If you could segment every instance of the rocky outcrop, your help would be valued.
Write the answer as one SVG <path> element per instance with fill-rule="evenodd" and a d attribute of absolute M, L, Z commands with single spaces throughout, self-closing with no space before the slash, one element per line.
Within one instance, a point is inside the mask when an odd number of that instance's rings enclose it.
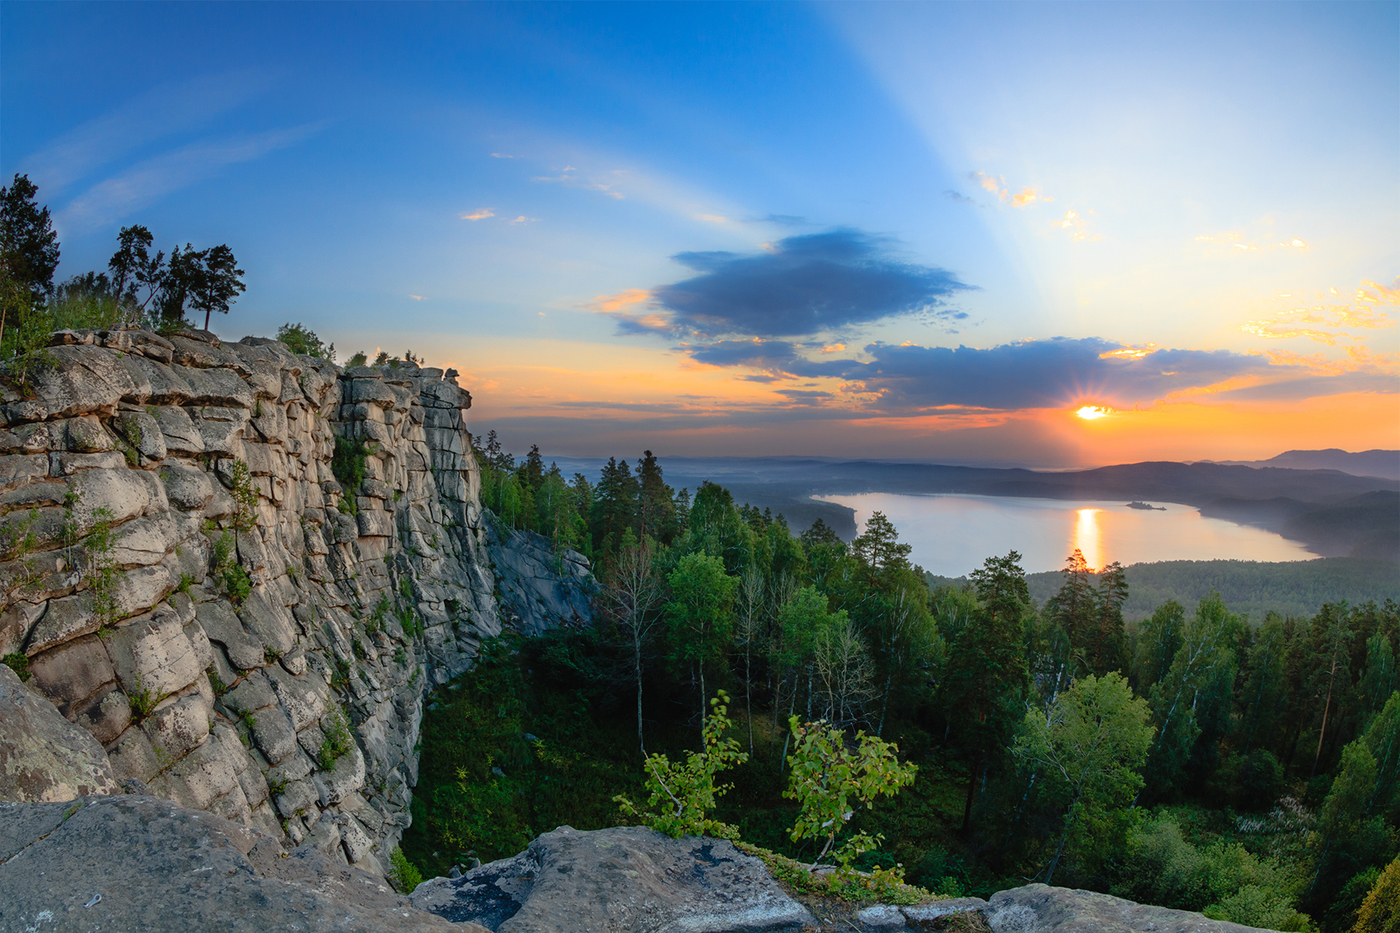
<path fill-rule="evenodd" d="M 282 839 L 157 797 L 89 796 L 61 803 L 0 803 L 0 930 L 82 931 L 140 930 L 152 933 L 271 930 L 520 933 L 524 931 L 634 933 L 749 933 L 772 930 L 848 929 L 870 933 L 904 930 L 987 930 L 1004 933 L 1262 933 L 1254 928 L 1207 919 L 1197 913 L 1147 906 L 1092 892 L 1034 885 L 996 893 L 988 901 L 963 897 L 910 906 L 876 904 L 843 913 L 835 924 L 822 922 L 781 890 L 758 860 L 740 853 L 728 841 L 691 837 L 675 840 L 636 826 L 581 833 L 565 826 L 537 838 L 524 853 L 471 870 L 458 878 L 425 881 L 408 898 L 396 894 L 381 877 L 345 864 L 308 843 L 289 851 Z"/>
<path fill-rule="evenodd" d="M 557 551 L 548 537 L 533 532 L 503 528 L 489 521 L 487 537 L 498 599 L 498 613 L 503 624 L 522 634 L 534 636 L 556 627 L 590 625 L 593 617 L 591 599 L 596 587 L 587 558 L 573 550 Z"/>
<path fill-rule="evenodd" d="M 1146 905 L 1095 892 L 1033 884 L 997 893 L 990 898 L 985 913 L 989 925 L 995 933 L 1136 933 L 1141 930 L 1159 933 L 1260 933 L 1260 929 L 1224 921 L 1211 920 L 1198 913 Z"/>
<path fill-rule="evenodd" d="M 52 365 L 37 368 L 25 393 L 9 386 L 0 399 L 0 655 L 23 654 L 33 675 L 28 685 L 101 745 L 114 776 L 126 784 L 375 870 L 407 825 L 424 691 L 468 668 L 481 640 L 500 633 L 479 497 L 479 480 L 463 415 L 471 400 L 450 372 L 404 364 L 341 370 L 260 337 L 226 344 L 204 331 L 165 338 L 145 330 L 55 334 Z M 100 788 L 77 782 L 69 795 Z"/>
<path fill-rule="evenodd" d="M 8 667 L 0 665 L 0 800 L 35 802 L 64 801 L 90 794 L 121 793 L 103 749 L 90 734 L 65 720 L 47 699 L 28 689 Z"/>
<path fill-rule="evenodd" d="M 276 838 L 204 812 L 188 810 L 156 797 L 85 797 L 73 802 L 32 805 L 0 803 L 0 929 L 9 931 L 186 933 L 217 930 L 229 933 L 263 933 L 274 930 L 337 931 L 364 933 L 481 933 L 481 927 L 452 923 L 414 908 L 379 877 L 334 860 L 308 845 L 287 853 Z"/>
<path fill-rule="evenodd" d="M 672 839 L 645 827 L 626 827 L 584 832 L 565 826 L 538 837 L 528 849 L 513 858 L 487 864 L 454 879 L 439 879 L 421 884 L 411 897 L 414 905 L 454 921 L 474 921 L 500 933 L 553 933 L 564 929 L 578 933 L 650 933 L 654 931 L 688 931 L 706 933 L 745 930 L 798 930 L 814 920 L 808 911 L 782 891 L 759 859 L 740 853 L 729 841 L 698 837 Z"/>

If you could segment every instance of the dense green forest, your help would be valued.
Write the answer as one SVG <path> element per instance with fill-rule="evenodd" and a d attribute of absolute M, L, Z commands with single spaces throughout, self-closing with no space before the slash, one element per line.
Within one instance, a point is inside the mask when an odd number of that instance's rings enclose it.
<path fill-rule="evenodd" d="M 1134 564 L 1124 568 L 1130 593 L 1122 608 L 1126 620 L 1141 620 L 1150 616 L 1158 606 L 1172 599 L 1184 605 L 1194 605 L 1213 591 L 1219 593 L 1234 613 L 1259 621 L 1272 611 L 1282 615 L 1313 616 L 1327 603 L 1400 600 L 1400 563 L 1346 556 L 1291 562 L 1271 562 L 1228 560 L 1192 561 L 1184 560 Z M 1031 598 L 1041 605 L 1057 591 L 1064 580 L 1060 571 L 1026 574 Z M 932 588 L 942 585 L 963 586 L 968 580 L 929 575 L 925 576 Z"/>
<path fill-rule="evenodd" d="M 1131 580 L 1117 564 L 1096 575 L 1072 554 L 1051 597 L 1037 605 L 1015 553 L 992 557 L 962 585 L 929 586 L 892 525 L 878 514 L 849 545 L 820 524 L 795 537 L 782 518 L 736 503 L 720 485 L 674 492 L 649 451 L 636 464 L 610 459 L 598 484 L 545 467 L 536 449 L 519 464 L 489 435 L 482 450 L 483 501 L 505 524 L 537 531 L 591 556 L 602 588 L 596 625 L 531 639 L 509 636 L 487 647 L 475 670 L 434 694 L 425 717 L 421 774 L 403 850 L 427 872 L 512 854 L 559 823 L 587 829 L 624 822 L 613 796 L 640 794 L 644 753 L 698 749 L 707 699 L 723 688 L 731 695 L 732 735 L 750 758 L 722 776 L 734 784 L 715 812 L 749 841 L 798 858 L 816 856 L 813 843 L 789 838 L 797 805 L 783 796 L 791 751 L 789 715 L 883 737 L 919 768 L 913 785 L 857 814 L 852 828 L 884 836 L 860 867 L 900 865 L 908 881 L 942 893 L 985 894 L 1032 880 L 1083 887 L 1279 930 L 1351 930 L 1362 901 L 1400 849 L 1400 682 L 1395 663 L 1400 617 L 1396 602 L 1330 603 L 1313 615 L 1243 618 L 1213 593 L 1189 606 L 1168 599 L 1140 622 L 1123 622 Z"/>

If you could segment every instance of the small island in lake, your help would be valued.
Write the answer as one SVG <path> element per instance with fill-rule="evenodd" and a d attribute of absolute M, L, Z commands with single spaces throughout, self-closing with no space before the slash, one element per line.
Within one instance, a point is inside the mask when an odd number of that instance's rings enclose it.
<path fill-rule="evenodd" d="M 1146 502 L 1135 500 L 1126 504 L 1130 508 L 1142 510 L 1154 510 L 1167 511 L 1166 507 L 1153 506 Z"/>

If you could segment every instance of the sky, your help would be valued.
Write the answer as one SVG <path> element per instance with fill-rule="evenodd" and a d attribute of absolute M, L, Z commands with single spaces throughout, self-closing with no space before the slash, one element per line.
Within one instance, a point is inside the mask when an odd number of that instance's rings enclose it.
<path fill-rule="evenodd" d="M 245 272 L 246 292 L 211 328 L 230 341 L 299 321 L 348 355 L 383 350 L 456 369 L 473 396 L 472 431 L 497 430 L 508 449 L 583 457 L 808 455 L 1065 468 L 1144 460 L 1258 459 L 1296 448 L 1400 448 L 1400 3 L 262 4 L 9 3 L 0 4 L 0 179 L 28 173 L 63 243 L 59 278 L 105 268 L 122 226 L 144 224 L 160 247 L 230 245 Z"/>

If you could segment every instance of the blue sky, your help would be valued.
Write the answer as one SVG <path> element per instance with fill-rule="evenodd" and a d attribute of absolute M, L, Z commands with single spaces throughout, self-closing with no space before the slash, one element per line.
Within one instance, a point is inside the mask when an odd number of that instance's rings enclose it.
<path fill-rule="evenodd" d="M 215 329 L 228 340 L 301 320 L 342 350 L 408 350 L 459 370 L 475 397 L 472 425 L 561 455 L 794 453 L 1071 465 L 1130 459 L 1269 456 L 1289 447 L 1400 447 L 1400 343 L 1394 326 L 1400 270 L 1400 8 L 1395 4 L 9 4 L 0 10 L 0 173 L 27 172 L 56 214 L 66 275 L 105 266 L 121 225 L 146 224 L 161 245 L 229 243 L 247 272 L 248 291 Z M 1073 416 L 1084 405 L 1111 413 L 1091 422 Z"/>

